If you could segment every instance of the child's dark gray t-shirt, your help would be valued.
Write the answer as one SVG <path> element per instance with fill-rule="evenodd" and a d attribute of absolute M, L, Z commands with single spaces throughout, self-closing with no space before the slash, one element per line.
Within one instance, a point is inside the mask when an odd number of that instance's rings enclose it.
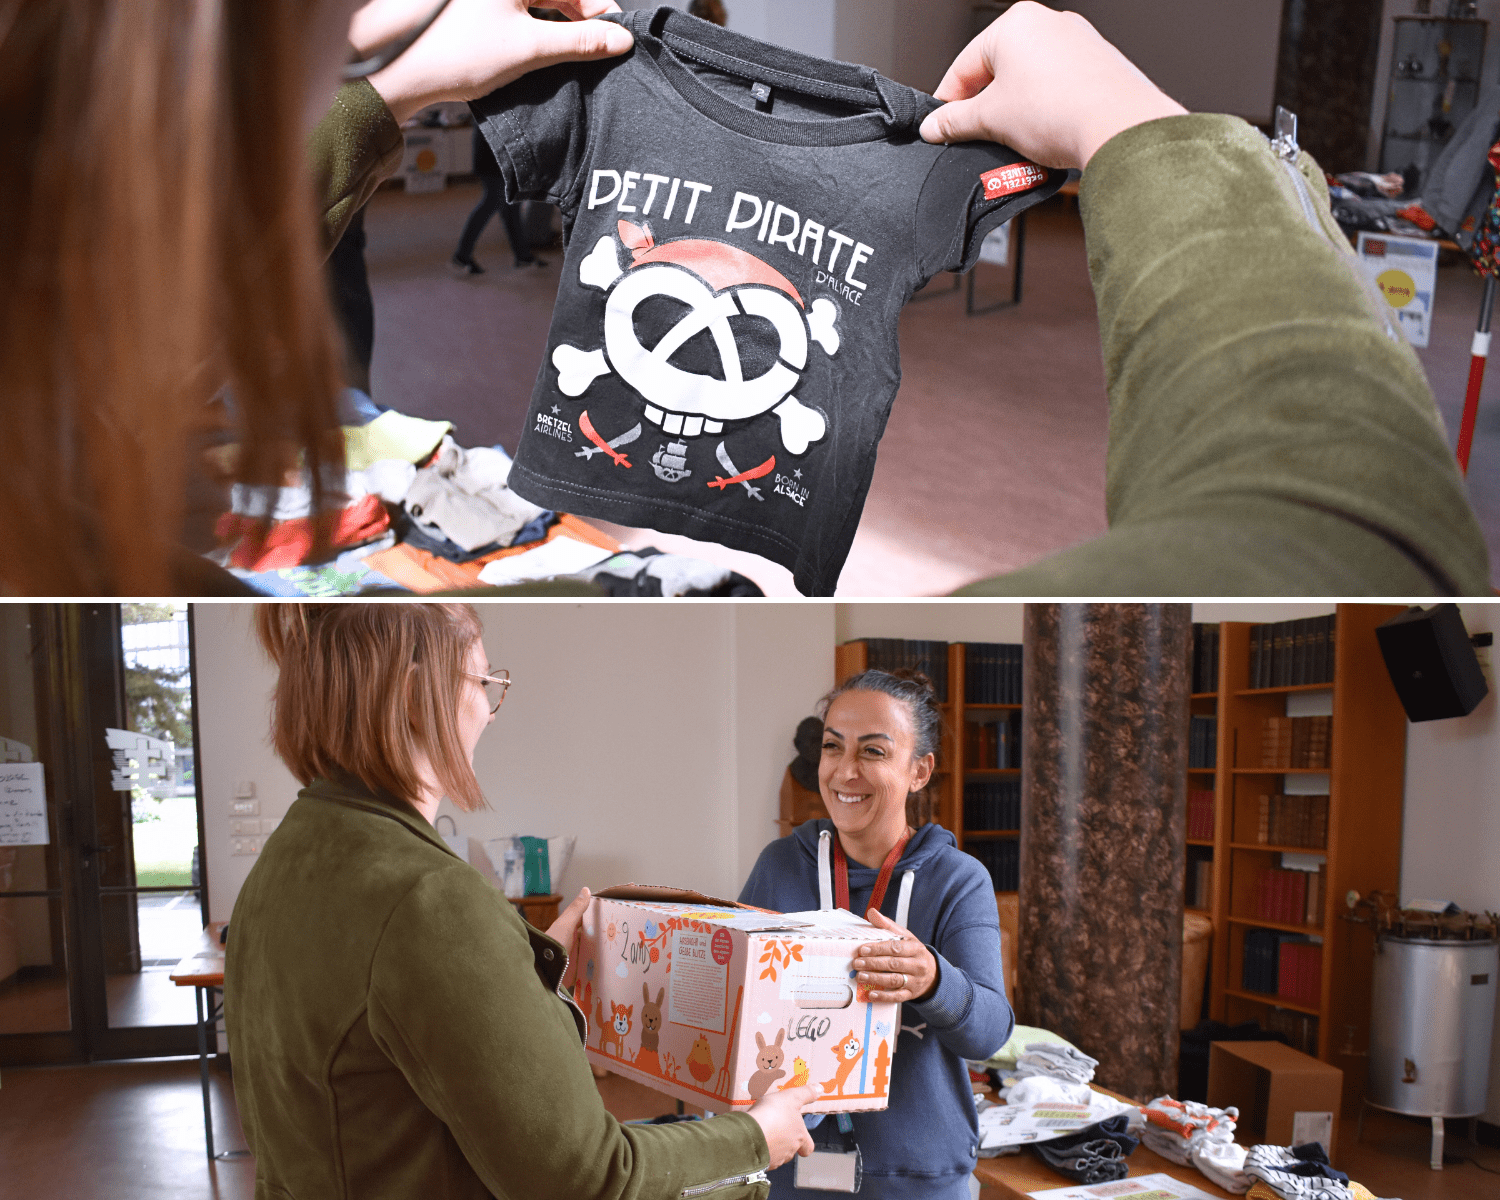
<path fill-rule="evenodd" d="M 626 58 L 538 70 L 471 105 L 502 169 L 510 198 L 544 199 L 561 206 L 567 246 L 551 330 L 510 478 L 513 490 L 542 506 L 722 543 L 784 564 L 804 594 L 832 595 L 852 541 L 900 376 L 896 321 L 903 304 L 932 274 L 971 266 L 988 231 L 1061 187 L 1066 173 L 1046 170 L 995 144 L 929 145 L 916 132 L 937 101 L 860 67 L 789 52 L 664 8 L 613 15 L 636 35 L 636 47 Z"/>

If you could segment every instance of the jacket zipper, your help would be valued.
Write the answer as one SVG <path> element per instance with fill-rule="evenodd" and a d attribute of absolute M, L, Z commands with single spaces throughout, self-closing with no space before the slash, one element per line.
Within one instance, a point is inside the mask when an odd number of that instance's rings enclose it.
<path fill-rule="evenodd" d="M 1307 222 L 1314 232 L 1328 240 L 1329 234 L 1318 219 L 1307 183 L 1296 163 L 1298 151 L 1294 131 L 1289 138 L 1272 140 L 1272 149 L 1291 179 Z M 1388 339 L 1399 344 L 1401 337 L 1394 327 L 1382 298 L 1374 291 L 1372 283 L 1351 259 L 1346 259 L 1346 264 L 1361 288 L 1374 304 L 1374 311 L 1380 314 L 1384 331 Z"/>
<path fill-rule="evenodd" d="M 1282 159 L 1282 164 L 1292 180 L 1303 210 L 1306 219 L 1314 231 L 1327 236 L 1318 220 L 1308 191 L 1306 182 L 1300 171 L 1292 161 Z"/>
<path fill-rule="evenodd" d="M 746 1186 L 762 1183 L 770 1183 L 766 1171 L 762 1170 L 751 1174 L 731 1177 L 710 1183 L 687 1187 L 680 1192 L 680 1198 L 698 1197 L 720 1189 L 735 1186 Z"/>

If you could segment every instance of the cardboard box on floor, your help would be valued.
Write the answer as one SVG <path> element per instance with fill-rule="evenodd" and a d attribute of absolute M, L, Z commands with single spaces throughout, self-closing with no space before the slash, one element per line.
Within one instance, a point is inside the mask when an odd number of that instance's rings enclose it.
<path fill-rule="evenodd" d="M 860 1111 L 885 1108 L 899 1025 L 899 1005 L 869 1002 L 853 978 L 852 959 L 859 945 L 883 935 L 862 919 L 843 911 L 774 914 L 682 890 L 626 884 L 597 893 L 583 919 L 575 997 L 589 1018 L 588 1056 L 594 1064 L 714 1112 L 745 1110 L 767 1092 L 809 1082 L 822 1084 L 825 1094 L 808 1112 Z"/>
<path fill-rule="evenodd" d="M 1342 1091 L 1342 1071 L 1276 1041 L 1216 1042 L 1210 1044 L 1207 1104 L 1220 1108 L 1234 1106 L 1240 1110 L 1235 1139 L 1245 1145 L 1264 1143 L 1282 1146 L 1321 1141 L 1331 1160 L 1335 1150 Z"/>

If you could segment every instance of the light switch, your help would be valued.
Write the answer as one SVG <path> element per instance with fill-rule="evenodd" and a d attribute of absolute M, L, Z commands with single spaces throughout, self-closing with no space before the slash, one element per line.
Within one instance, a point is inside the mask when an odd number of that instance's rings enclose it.
<path fill-rule="evenodd" d="M 261 818 L 259 825 L 259 832 L 263 834 L 268 834 L 274 831 L 281 822 L 281 818 L 276 817 L 274 818 Z"/>
<path fill-rule="evenodd" d="M 237 837 L 258 835 L 261 831 L 261 825 L 258 819 L 235 819 L 230 822 L 232 835 Z"/>
<path fill-rule="evenodd" d="M 259 816 L 259 804 L 257 800 L 236 800 L 231 803 L 230 808 L 231 817 L 248 817 Z"/>
<path fill-rule="evenodd" d="M 235 785 L 234 794 L 237 799 L 247 799 L 254 798 L 256 794 L 256 789 L 253 781 L 238 781 Z"/>

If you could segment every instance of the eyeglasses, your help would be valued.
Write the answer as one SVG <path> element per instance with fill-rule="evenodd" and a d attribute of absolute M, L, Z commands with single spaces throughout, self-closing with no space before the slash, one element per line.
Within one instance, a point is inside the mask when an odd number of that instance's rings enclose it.
<path fill-rule="evenodd" d="M 499 686 L 499 695 L 490 706 L 491 715 L 497 712 L 504 700 L 511 682 L 508 670 L 502 669 L 487 675 L 483 675 L 465 671 L 464 675 L 481 681 L 487 700 L 491 695 L 489 689 L 491 685 Z"/>
<path fill-rule="evenodd" d="M 376 48 L 369 58 L 361 60 L 353 60 L 346 64 L 342 71 L 342 79 L 347 82 L 366 78 L 382 70 L 393 62 L 423 35 L 448 5 L 449 0 L 438 0 L 431 13 L 419 24 L 409 31 Z"/>

